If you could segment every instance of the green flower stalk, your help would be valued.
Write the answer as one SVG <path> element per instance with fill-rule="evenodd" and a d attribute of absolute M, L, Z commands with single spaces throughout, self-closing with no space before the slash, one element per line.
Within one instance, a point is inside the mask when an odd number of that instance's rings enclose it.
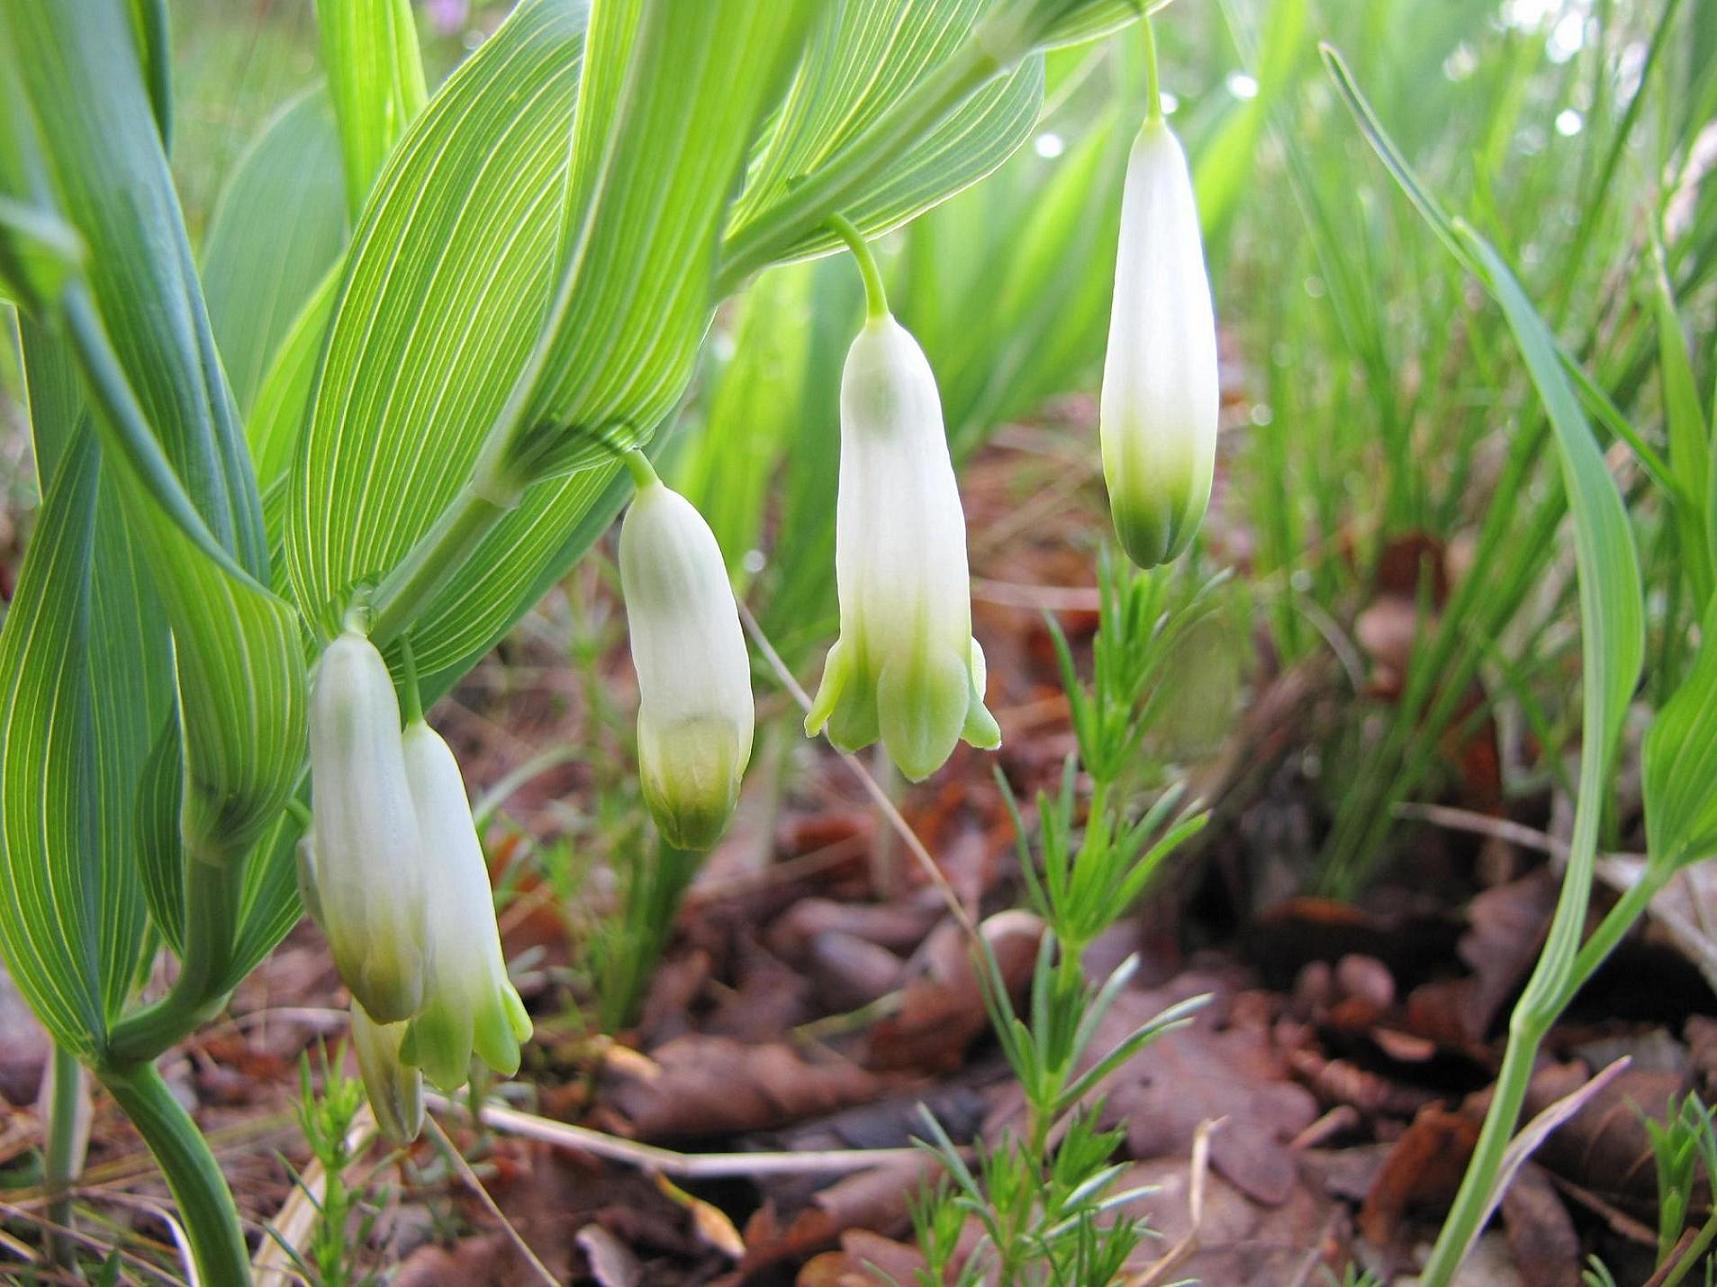
<path fill-rule="evenodd" d="M 425 888 L 426 926 L 432 950 L 423 1010 L 407 1024 L 398 1057 L 418 1067 L 442 1091 L 453 1092 L 467 1081 L 473 1051 L 495 1070 L 508 1076 L 518 1071 L 521 1042 L 531 1037 L 532 1024 L 506 973 L 486 864 L 457 762 L 445 741 L 418 717 L 403 734 L 405 772 L 415 810 Z"/>
<path fill-rule="evenodd" d="M 417 816 L 407 778 L 398 702 L 385 660 L 367 638 L 350 628 L 324 650 L 314 681 L 310 722 L 312 821 L 309 843 L 300 847 L 301 887 L 309 891 L 306 903 L 328 939 L 339 975 L 368 1014 L 380 1024 L 410 1019 L 423 1005 L 429 960 L 425 949 L 424 894 Z"/>
<path fill-rule="evenodd" d="M 419 1070 L 402 1062 L 400 1051 L 407 1025 L 403 1022 L 382 1025 L 374 1022 L 355 1000 L 351 1007 L 350 1033 L 363 1084 L 381 1133 L 392 1143 L 402 1145 L 414 1140 L 421 1131 L 423 1119 L 422 1076 Z"/>
<path fill-rule="evenodd" d="M 755 718 L 748 656 L 735 602 L 719 545 L 704 518 L 688 500 L 663 485 L 639 452 L 627 456 L 639 490 L 621 526 L 619 562 L 640 699 L 637 730 L 641 783 L 645 800 L 663 837 L 677 849 L 706 849 L 720 837 L 734 809 L 752 746 Z"/>
<path fill-rule="evenodd" d="M 990 749 L 1000 743 L 1000 729 L 984 705 L 985 669 L 982 651 L 972 635 L 965 525 L 933 372 L 919 344 L 883 307 L 870 265 L 871 314 L 848 354 L 841 385 L 841 447 L 836 524 L 836 567 L 841 633 L 827 660 L 819 690 L 805 726 L 810 736 L 826 728 L 831 742 L 842 750 L 855 751 L 880 739 L 892 760 L 911 781 L 922 780 L 944 764 L 959 740 Z"/>
<path fill-rule="evenodd" d="M 1153 108 L 1132 145 L 1125 181 L 1111 321 L 1100 400 L 1100 438 L 1105 479 L 1119 543 L 1133 562 L 1146 568 L 1175 559 L 1189 545 L 1206 511 L 1213 479 L 1219 397 L 1215 323 L 1192 180 L 1184 153 L 1153 99 Z"/>

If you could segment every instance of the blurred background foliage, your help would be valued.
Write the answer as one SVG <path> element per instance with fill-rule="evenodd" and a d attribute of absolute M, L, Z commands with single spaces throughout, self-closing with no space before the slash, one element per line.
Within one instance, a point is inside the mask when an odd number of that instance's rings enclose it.
<path fill-rule="evenodd" d="M 1207 646 L 1188 650 L 1190 744 L 1207 749 L 1268 681 L 1302 667 L 1329 667 L 1343 699 L 1317 716 L 1295 767 L 1323 802 L 1305 882 L 1351 895 L 1389 854 L 1398 806 L 1461 776 L 1472 730 L 1498 724 L 1497 804 L 1563 781 L 1562 752 L 1576 732 L 1574 586 L 1559 485 L 1540 413 L 1496 312 L 1440 248 L 1371 154 L 1318 62 L 1318 42 L 1338 45 L 1405 153 L 1434 191 L 1502 250 L 1589 380 L 1590 407 L 1606 441 L 1623 417 L 1653 445 L 1666 441 L 1661 355 L 1672 328 L 1709 417 L 1717 244 L 1716 22 L 1702 0 L 1180 0 L 1158 28 L 1172 119 L 1194 162 L 1221 328 L 1225 402 L 1217 498 L 1196 556 L 1197 575 L 1233 568 Z M 1052 55 L 1045 112 L 1034 139 L 990 178 L 885 239 L 879 249 L 893 304 L 935 365 L 957 458 L 971 463 L 1010 443 L 1006 485 L 1018 526 L 1055 516 L 1096 494 L 1095 391 L 1106 330 L 1122 167 L 1143 106 L 1142 51 L 1136 33 Z M 853 265 L 841 257 L 771 269 L 721 314 L 705 345 L 699 377 L 656 448 L 669 475 L 707 514 L 748 603 L 801 679 L 835 629 L 832 565 L 838 369 L 862 307 Z M 236 392 L 248 413 L 273 351 L 346 237 L 338 170 L 317 85 L 317 35 L 309 0 L 176 0 L 177 178 L 200 255 L 242 254 L 247 203 L 295 202 L 294 241 L 271 297 L 209 301 Z M 1651 684 L 1667 692 L 1686 663 L 1693 556 L 1624 448 L 1611 459 L 1632 498 L 1653 612 Z M 0 345 L 0 493 L 14 546 L 25 538 L 33 505 L 14 348 Z M 432 85 L 494 27 L 508 5 L 426 0 L 419 13 Z M 575 655 L 612 633 L 585 590 L 607 573 L 578 571 L 554 635 Z M 1006 597 L 1010 577 L 976 539 L 973 570 Z M 1089 569 L 1105 527 L 1080 527 Z"/>

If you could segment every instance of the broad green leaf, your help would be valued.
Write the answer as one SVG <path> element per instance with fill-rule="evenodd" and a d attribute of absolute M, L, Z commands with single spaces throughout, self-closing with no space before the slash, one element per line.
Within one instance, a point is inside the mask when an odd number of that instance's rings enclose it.
<path fill-rule="evenodd" d="M 989 173 L 1029 136 L 1042 103 L 1042 55 L 1025 54 L 1001 75 L 995 58 L 973 35 L 986 7 L 982 0 L 849 0 L 821 8 L 808 51 L 727 227 L 720 281 L 726 291 L 766 264 L 824 253 L 840 245 L 826 224 L 830 213 L 842 214 L 868 236 L 891 230 Z"/>
<path fill-rule="evenodd" d="M 592 464 L 645 440 L 685 390 L 715 303 L 714 266 L 721 228 L 759 126 L 800 54 L 812 7 L 808 0 L 781 0 L 767 7 L 743 0 L 708 0 L 691 7 L 668 0 L 618 0 L 596 8 L 587 63 L 594 73 L 581 85 L 568 187 L 564 313 L 557 308 L 544 367 L 506 453 L 534 478 Z"/>
<path fill-rule="evenodd" d="M 282 340 L 343 247 L 346 228 L 339 141 L 327 95 L 320 87 L 307 90 L 282 109 L 238 161 L 217 202 L 203 249 L 202 275 L 212 327 L 239 412 L 248 415 Z M 259 468 L 259 487 L 267 484 Z"/>
<path fill-rule="evenodd" d="M 606 81 L 579 96 L 582 8 L 559 0 L 528 0 L 443 87 L 385 167 L 355 239 L 290 485 L 285 538 L 294 591 L 319 629 L 330 630 L 356 588 L 385 579 L 473 476 L 486 440 L 503 447 L 509 478 L 602 461 L 601 465 L 530 487 L 410 626 L 423 672 L 443 671 L 491 640 L 528 605 L 527 595 L 563 570 L 573 534 L 613 477 L 612 451 L 646 436 L 681 393 L 713 305 L 710 264 L 714 239 L 757 124 L 797 48 L 789 10 L 764 11 L 734 0 L 688 9 L 659 1 L 603 8 Z M 566 140 L 577 94 L 576 169 L 568 173 Z M 572 218 L 564 257 L 556 233 Z"/>
<path fill-rule="evenodd" d="M 125 534 L 113 520 L 115 497 L 103 481 L 95 439 L 85 423 L 62 449 L 0 638 L 0 919 L 0 941 L 11 976 L 59 1045 L 87 1059 L 100 1049 L 136 978 L 147 929 L 132 848 L 130 792 L 147 745 L 146 721 L 164 707 L 167 691 L 164 641 L 148 613 L 146 584 L 127 579 Z"/>
<path fill-rule="evenodd" d="M 333 631 L 349 594 L 359 583 L 378 581 L 400 560 L 469 478 L 485 431 L 498 417 L 536 339 L 553 283 L 572 120 L 583 51 L 584 7 L 569 0 L 527 0 L 446 82 L 389 156 L 354 235 L 336 294 L 286 492 L 285 548 L 294 594 L 321 631 Z M 412 629 L 419 668 L 427 675 L 454 663 L 524 610 L 521 597 L 605 484 L 593 471 L 532 488 Z M 321 342 L 295 333 L 288 349 L 313 354 Z M 259 419 L 279 370 L 259 400 Z"/>
<path fill-rule="evenodd" d="M 426 102 L 425 81 L 410 0 L 318 0 L 317 16 L 322 35 L 323 56 L 338 127 L 348 209 L 355 221 L 384 159 Z"/>
<path fill-rule="evenodd" d="M 96 968 L 105 1018 L 113 1020 L 125 1002 L 147 941 L 134 847 L 134 797 L 153 736 L 171 712 L 173 699 L 169 640 L 158 602 L 120 518 L 118 498 L 110 478 L 100 477 L 93 489 L 75 495 L 92 495 L 88 566 L 76 593 L 75 619 L 86 628 L 82 638 L 70 637 L 63 644 L 75 667 L 72 687 L 55 696 L 71 704 L 80 703 L 87 748 L 72 798 L 85 827 L 78 836 L 47 836 L 40 851 L 7 855 L 50 871 L 70 865 L 82 868 L 98 892 L 94 902 L 98 930 Z M 62 342 L 26 320 L 19 330 L 34 449 L 45 494 L 56 490 L 63 464 L 101 474 L 94 447 L 81 441 L 94 438 L 75 368 Z M 54 587 L 51 594 L 71 593 L 69 587 Z M 169 832 L 176 842 L 176 814 Z"/>
<path fill-rule="evenodd" d="M 186 787 L 180 829 L 207 853 L 241 856 L 296 783 L 302 760 L 305 678 L 295 613 L 267 590 L 267 553 L 255 485 L 211 332 L 162 147 L 153 123 L 125 13 L 116 3 L 54 4 L 33 0 L 0 12 L 0 74 L 29 105 L 28 119 L 10 123 L 14 151 L 37 158 L 26 168 L 32 202 L 70 222 L 90 250 L 79 277 L 66 285 L 57 303 L 67 340 L 83 377 L 131 538 L 151 573 L 171 628 L 185 747 Z"/>
<path fill-rule="evenodd" d="M 92 822 L 87 805 L 93 781 L 87 680 L 88 578 L 93 559 L 93 520 L 100 464 L 89 434 L 74 441 L 42 503 L 40 516 L 0 638 L 0 860 L 0 939 L 9 973 L 57 1044 L 86 1057 L 106 1040 L 107 1014 L 101 997 L 98 918 L 100 891 L 93 863 Z"/>
<path fill-rule="evenodd" d="M 1642 750 L 1642 786 L 1650 862 L 1674 866 L 1717 854 L 1717 794 L 1711 787 L 1717 779 L 1717 613 L 1708 613 L 1703 625 L 1702 640 L 1693 663 L 1673 697 L 1663 706 L 1645 737 Z"/>
<path fill-rule="evenodd" d="M 338 299 L 344 264 L 336 264 L 315 288 L 277 346 L 257 393 L 245 429 L 259 487 L 264 497 L 265 523 L 272 549 L 281 546 L 287 475 L 296 452 L 314 383 L 320 350 Z M 281 583 L 282 568 L 277 570 L 277 584 Z"/>

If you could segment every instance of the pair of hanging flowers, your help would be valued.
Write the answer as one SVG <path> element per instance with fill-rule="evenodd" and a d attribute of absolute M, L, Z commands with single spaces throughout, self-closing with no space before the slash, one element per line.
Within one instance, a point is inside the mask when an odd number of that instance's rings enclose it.
<path fill-rule="evenodd" d="M 999 745 L 1000 729 L 984 705 L 985 659 L 971 631 L 965 527 L 933 373 L 918 343 L 889 313 L 863 241 L 842 224 L 865 270 L 870 314 L 847 357 L 840 391 L 841 447 L 836 523 L 836 574 L 841 629 L 804 727 L 810 736 L 824 730 L 841 750 L 855 751 L 880 740 L 901 772 L 916 782 L 940 768 L 961 738 L 984 748 Z M 734 806 L 751 745 L 754 715 L 744 639 L 718 543 L 696 508 L 662 484 L 639 454 L 628 457 L 639 491 L 621 529 L 619 557 L 640 699 L 638 746 L 643 794 L 665 839 L 683 848 L 705 848 L 721 834 Z"/>
<path fill-rule="evenodd" d="M 301 889 L 306 907 L 327 938 L 340 976 L 353 994 L 353 1047 L 379 1124 L 395 1140 L 412 1139 L 421 1125 L 421 1079 L 451 1092 L 466 1082 L 474 1054 L 500 1073 L 513 1074 L 533 1027 L 505 970 L 485 860 L 459 768 L 449 746 L 424 721 L 411 683 L 411 717 L 404 726 L 392 679 L 380 651 L 358 630 L 350 627 L 326 648 L 315 673 L 310 720 L 312 823 L 299 849 Z"/>

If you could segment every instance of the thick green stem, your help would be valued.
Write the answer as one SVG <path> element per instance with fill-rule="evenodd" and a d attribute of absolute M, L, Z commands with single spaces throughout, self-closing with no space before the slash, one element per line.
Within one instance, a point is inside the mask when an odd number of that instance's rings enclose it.
<path fill-rule="evenodd" d="M 480 542 L 510 509 L 511 504 L 492 498 L 476 482 L 465 485 L 433 526 L 379 586 L 372 602 L 370 638 L 379 647 L 384 647 L 408 628 L 434 597 L 465 564 Z"/>
<path fill-rule="evenodd" d="M 1539 1046 L 1550 1024 L 1524 1017 L 1517 1008 L 1490 1107 L 1455 1202 L 1441 1230 L 1433 1252 L 1420 1281 L 1428 1287 L 1448 1287 L 1483 1219 L 1490 1213 L 1490 1185 L 1501 1166 L 1527 1095 Z"/>
<path fill-rule="evenodd" d="M 98 1073 L 103 1084 L 138 1130 L 163 1172 L 180 1212 L 201 1282 L 221 1287 L 241 1287 L 251 1281 L 250 1264 L 238 1212 L 212 1152 L 186 1110 L 176 1101 L 152 1062 L 121 1070 L 109 1068 Z"/>
<path fill-rule="evenodd" d="M 861 274 L 866 300 L 867 321 L 880 321 L 890 314 L 880 273 L 869 244 L 853 223 L 839 214 L 829 216 L 828 224 L 849 247 Z"/>
<path fill-rule="evenodd" d="M 633 481 L 635 488 L 640 492 L 659 481 L 658 476 L 649 460 L 642 451 L 635 448 L 624 453 L 622 459 Z"/>
<path fill-rule="evenodd" d="M 403 710 L 404 722 L 408 726 L 422 721 L 424 717 L 419 680 L 414 653 L 410 643 L 409 635 L 402 635 L 400 641 L 401 660 L 405 683 Z"/>
<path fill-rule="evenodd" d="M 56 1044 L 51 1062 L 47 1091 L 49 1118 L 44 1153 L 44 1187 L 48 1196 L 47 1218 L 56 1226 L 69 1229 L 72 1219 L 72 1207 L 69 1190 L 82 1170 L 87 1133 L 83 1128 L 85 1116 L 86 1074 L 76 1056 Z M 64 1265 L 70 1262 L 70 1244 L 58 1236 L 49 1239 L 49 1248 L 55 1262 Z"/>
<path fill-rule="evenodd" d="M 210 862 L 194 853 L 188 854 L 185 884 L 186 913 L 180 973 L 166 997 L 124 1019 L 112 1031 L 105 1055 L 107 1063 L 117 1067 L 142 1064 L 152 1060 L 218 1013 L 225 1005 L 230 987 L 243 883 L 243 862 L 229 857 Z"/>

